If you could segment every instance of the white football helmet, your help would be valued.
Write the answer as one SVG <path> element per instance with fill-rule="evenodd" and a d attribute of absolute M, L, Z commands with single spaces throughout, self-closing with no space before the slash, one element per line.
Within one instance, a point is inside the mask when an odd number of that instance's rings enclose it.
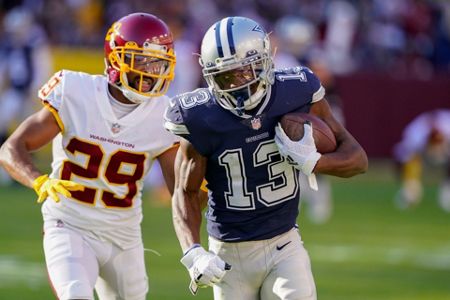
<path fill-rule="evenodd" d="M 256 22 L 246 17 L 228 17 L 217 22 L 208 29 L 202 41 L 200 59 L 203 75 L 209 87 L 215 95 L 219 104 L 224 108 L 242 116 L 244 112 L 255 108 L 262 100 L 266 94 L 270 84 L 274 82 L 272 55 L 268 33 Z"/>

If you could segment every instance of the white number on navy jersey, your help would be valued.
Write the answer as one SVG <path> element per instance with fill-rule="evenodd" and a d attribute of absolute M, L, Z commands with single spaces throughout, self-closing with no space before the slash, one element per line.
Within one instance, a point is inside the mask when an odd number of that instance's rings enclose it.
<path fill-rule="evenodd" d="M 205 91 L 201 91 L 197 93 L 192 95 L 193 94 L 182 95 L 180 98 L 180 102 L 183 108 L 185 109 L 189 109 L 202 104 L 208 102 L 210 98 L 210 95 Z"/>
<path fill-rule="evenodd" d="M 255 208 L 253 193 L 247 192 L 247 181 L 245 167 L 243 160 L 242 149 L 235 149 L 233 150 L 228 150 L 221 154 L 219 158 L 219 163 L 226 168 L 229 188 L 225 195 L 227 202 L 227 208 L 242 210 L 251 210 Z"/>
<path fill-rule="evenodd" d="M 268 141 L 260 144 L 254 154 L 254 167 L 265 165 L 268 165 L 269 179 L 269 183 L 257 187 L 258 199 L 268 206 L 276 205 L 277 204 L 293 198 L 296 192 L 298 184 L 296 173 L 291 166 L 286 167 L 287 163 L 283 157 L 281 160 L 275 160 L 274 156 L 280 155 L 277 147 L 273 141 Z M 278 185 L 275 184 L 275 180 L 280 178 L 282 179 L 282 183 Z"/>
<path fill-rule="evenodd" d="M 254 167 L 259 167 L 267 164 L 267 171 L 269 174 L 269 183 L 261 185 L 256 187 L 257 195 L 256 199 L 260 202 L 267 206 L 272 206 L 291 199 L 294 197 L 298 188 L 298 180 L 294 168 L 287 163 L 283 157 L 277 160 L 275 158 L 279 153 L 275 144 L 273 141 L 267 141 L 259 144 L 253 155 L 253 163 Z M 255 210 L 254 193 L 248 191 L 247 182 L 247 176 L 242 153 L 242 149 L 234 149 L 223 152 L 219 157 L 219 163 L 226 168 L 228 180 L 228 191 L 224 193 L 227 203 L 227 208 L 238 210 Z M 275 184 L 275 180 L 281 178 L 281 184 Z"/>

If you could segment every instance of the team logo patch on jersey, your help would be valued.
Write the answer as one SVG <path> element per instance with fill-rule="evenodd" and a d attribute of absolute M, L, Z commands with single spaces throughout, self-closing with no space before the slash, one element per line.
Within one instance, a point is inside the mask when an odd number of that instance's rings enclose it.
<path fill-rule="evenodd" d="M 254 130 L 258 130 L 261 129 L 264 117 L 264 114 L 260 114 L 262 115 L 258 115 L 251 117 L 253 118 L 246 119 L 240 122 L 242 123 L 247 126 L 248 126 Z"/>
<path fill-rule="evenodd" d="M 113 123 L 111 129 L 112 133 L 116 134 L 120 132 L 121 128 L 121 126 L 117 123 Z"/>
<path fill-rule="evenodd" d="M 257 130 L 258 130 L 262 127 L 261 120 L 259 117 L 255 117 L 251 119 L 251 125 L 252 129 Z"/>

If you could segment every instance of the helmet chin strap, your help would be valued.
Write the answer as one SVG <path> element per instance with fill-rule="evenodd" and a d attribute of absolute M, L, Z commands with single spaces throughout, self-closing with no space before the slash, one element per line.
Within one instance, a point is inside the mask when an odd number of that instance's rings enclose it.
<path fill-rule="evenodd" d="M 264 83 L 260 82 L 256 92 L 252 95 L 250 89 L 252 87 L 248 86 L 246 91 L 240 91 L 236 93 L 229 93 L 231 99 L 234 103 L 236 107 L 235 108 L 239 116 L 242 116 L 244 112 L 252 109 L 256 107 L 260 103 L 266 92 L 266 88 L 263 87 Z"/>
<path fill-rule="evenodd" d="M 245 110 L 244 105 L 244 97 L 242 96 L 237 96 L 236 99 L 237 104 L 236 105 L 236 111 L 239 116 L 241 116 L 243 115 Z"/>
<path fill-rule="evenodd" d="M 119 88 L 125 97 L 129 100 L 134 103 L 139 104 L 149 99 L 148 98 L 148 97 L 143 96 L 128 89 L 123 85 L 120 85 Z M 127 84 L 125 85 L 129 85 L 127 75 L 123 76 L 123 81 Z"/>
<path fill-rule="evenodd" d="M 126 98 L 132 102 L 138 104 L 140 104 L 144 102 L 149 100 L 150 98 L 149 96 L 145 96 L 135 92 L 127 88 L 124 85 L 120 84 L 122 85 L 117 85 L 118 87 Z M 129 86 L 128 77 L 124 73 L 123 80 L 125 83 L 125 84 Z"/>
<path fill-rule="evenodd" d="M 133 103 L 140 104 L 148 100 L 150 98 L 136 93 L 132 91 L 121 86 L 120 89 L 124 96 Z"/>
<path fill-rule="evenodd" d="M 266 91 L 265 87 L 260 89 L 258 89 L 257 92 L 250 96 L 247 100 L 250 104 L 248 105 L 247 110 L 250 110 L 256 107 L 261 101 Z"/>

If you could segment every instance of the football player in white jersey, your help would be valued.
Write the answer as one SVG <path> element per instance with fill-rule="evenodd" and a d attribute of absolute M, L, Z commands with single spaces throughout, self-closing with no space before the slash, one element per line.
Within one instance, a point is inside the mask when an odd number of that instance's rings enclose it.
<path fill-rule="evenodd" d="M 10 175 L 25 186 L 32 187 L 38 195 L 38 202 L 43 202 L 42 211 L 44 222 L 44 248 L 49 277 L 59 299 L 94 299 L 94 287 L 99 299 L 145 299 L 148 289 L 140 224 L 142 219 L 141 199 L 143 178 L 156 158 L 160 164 L 169 190 L 173 191 L 174 182 L 173 165 L 178 143 L 177 137 L 166 131 L 163 126 L 163 113 L 169 101 L 164 95 L 174 76 L 175 58 L 172 35 L 167 25 L 157 17 L 144 13 L 135 13 L 123 17 L 111 26 L 105 38 L 105 75 L 93 75 L 65 70 L 57 72 L 39 91 L 39 96 L 45 107 L 25 120 L 4 144 L 0 151 L 0 162 Z M 52 170 L 50 174 L 42 174 L 33 163 L 30 153 L 51 142 L 53 147 Z"/>
<path fill-rule="evenodd" d="M 450 110 L 445 108 L 424 112 L 413 119 L 405 128 L 402 134 L 402 139 L 394 146 L 394 159 L 397 164 L 400 175 L 401 186 L 396 194 L 395 199 L 396 205 L 403 210 L 418 205 L 422 199 L 424 182 L 422 168 L 424 164 L 430 166 L 437 171 L 440 169 L 444 172 L 439 186 L 438 197 L 438 202 L 441 208 L 446 212 L 450 212 Z"/>

